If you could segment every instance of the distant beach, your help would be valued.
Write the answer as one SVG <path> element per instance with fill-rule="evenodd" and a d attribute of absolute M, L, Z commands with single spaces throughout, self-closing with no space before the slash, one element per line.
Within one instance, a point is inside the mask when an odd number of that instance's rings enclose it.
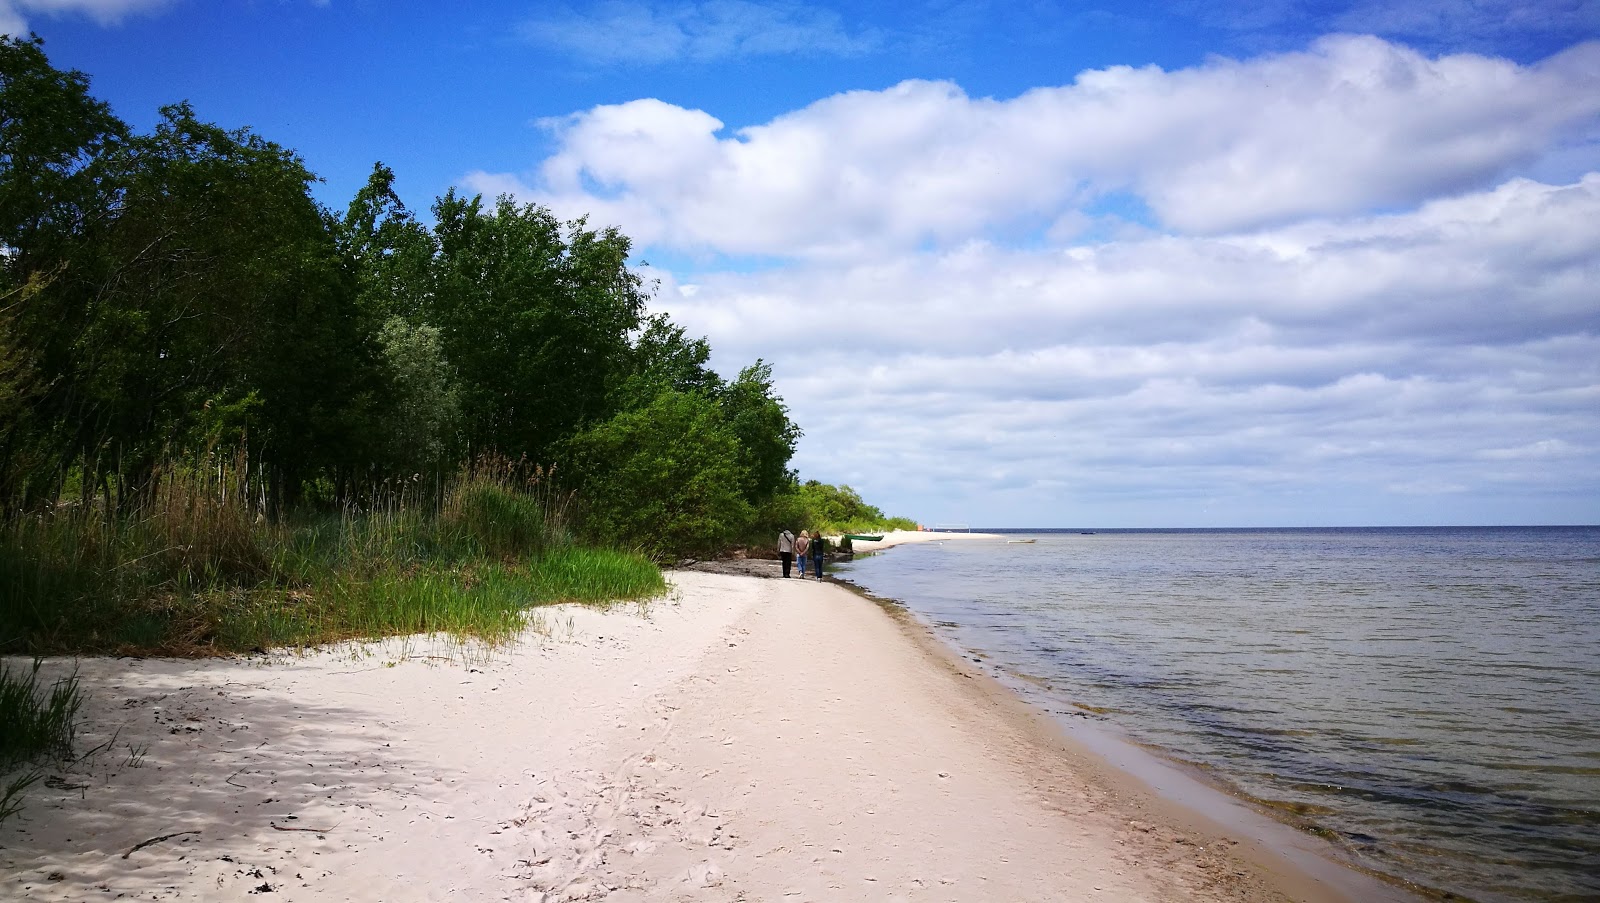
<path fill-rule="evenodd" d="M 90 699 L 81 746 L 103 750 L 56 773 L 0 831 L 0 896 L 42 900 L 95 898 L 232 899 L 271 891 L 278 899 L 793 900 L 1342 900 L 1352 895 L 1302 872 L 1269 848 L 1238 839 L 1114 771 L 922 629 L 844 588 L 822 582 L 675 572 L 671 598 L 604 611 L 572 606 L 542 609 L 516 649 L 490 654 L 423 637 L 288 656 L 206 661 L 87 659 L 77 664 Z M 63 674 L 73 663 L 51 660 L 45 670 Z"/>

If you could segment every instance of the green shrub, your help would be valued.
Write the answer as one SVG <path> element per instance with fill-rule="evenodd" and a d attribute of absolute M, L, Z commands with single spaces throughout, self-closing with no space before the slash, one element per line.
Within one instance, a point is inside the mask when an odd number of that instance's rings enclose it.
<path fill-rule="evenodd" d="M 697 392 L 664 391 L 643 409 L 624 412 L 573 437 L 567 444 L 568 453 L 585 480 L 582 487 L 583 523 L 592 536 L 605 544 L 637 549 L 657 560 L 678 555 L 711 555 L 731 542 L 749 522 L 753 511 L 739 490 L 747 483 L 739 442 L 727 427 L 717 402 Z"/>
<path fill-rule="evenodd" d="M 880 509 L 865 502 L 855 490 L 848 486 L 834 486 L 813 480 L 793 487 L 776 495 L 757 511 L 746 534 L 748 542 L 754 545 L 775 541 L 776 533 L 785 527 L 797 531 L 802 529 L 834 535 L 845 533 L 875 533 L 898 529 L 915 530 L 918 525 L 912 519 L 885 516 Z"/>

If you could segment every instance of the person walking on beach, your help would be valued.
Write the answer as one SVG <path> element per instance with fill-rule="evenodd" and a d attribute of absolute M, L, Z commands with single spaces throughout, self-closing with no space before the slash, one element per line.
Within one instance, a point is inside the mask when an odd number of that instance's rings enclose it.
<path fill-rule="evenodd" d="M 778 549 L 782 567 L 782 576 L 788 579 L 791 575 L 791 566 L 795 551 L 795 536 L 789 529 L 785 528 L 780 532 Z"/>
<path fill-rule="evenodd" d="M 809 549 L 816 577 L 821 580 L 824 576 L 823 571 L 823 564 L 826 547 L 826 540 L 820 532 L 809 542 Z"/>
<path fill-rule="evenodd" d="M 807 531 L 802 530 L 799 536 L 795 541 L 794 546 L 794 550 L 799 562 L 799 574 L 803 579 L 807 574 L 807 552 L 811 541 Z"/>

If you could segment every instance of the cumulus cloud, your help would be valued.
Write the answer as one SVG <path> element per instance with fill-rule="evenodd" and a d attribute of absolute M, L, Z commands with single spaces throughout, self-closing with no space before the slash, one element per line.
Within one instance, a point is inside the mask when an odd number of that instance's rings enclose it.
<path fill-rule="evenodd" d="M 1600 242 L 1600 174 L 1568 185 L 1521 180 L 1381 216 L 1333 217 L 1228 236 L 1153 236 L 1064 249 L 1017 249 L 984 242 L 847 264 L 815 260 L 762 273 L 699 273 L 688 293 L 664 270 L 659 304 L 694 332 L 709 334 L 721 361 L 774 361 L 784 395 L 808 432 L 796 464 L 807 474 L 855 482 L 883 503 L 934 519 L 1022 523 L 1139 524 L 1138 503 L 1155 504 L 1144 523 L 1172 523 L 1172 505 L 1195 505 L 1190 523 L 1365 523 L 1390 510 L 1394 522 L 1593 519 L 1600 488 Z M 1429 509 L 1443 497 L 1459 508 Z"/>
<path fill-rule="evenodd" d="M 933 520 L 1022 524 L 1177 525 L 1596 521 L 1600 514 L 1600 43 L 1581 44 L 1533 65 L 1469 54 L 1434 57 L 1374 37 L 1329 36 L 1300 51 L 1177 69 L 1109 67 L 1010 99 L 972 98 L 951 83 L 916 81 L 828 97 L 767 122 L 731 130 L 711 113 L 644 98 L 549 121 L 556 150 L 526 173 L 472 173 L 471 184 L 622 226 L 646 251 L 689 263 L 655 270 L 659 307 L 711 343 L 728 370 L 762 356 L 806 432 L 795 462 L 804 475 L 852 483 L 885 507 Z"/>
<path fill-rule="evenodd" d="M 172 0 L 0 0 L 0 34 L 25 35 L 28 30 L 27 13 L 39 13 L 51 16 L 73 14 L 86 16 L 103 25 L 117 25 L 129 15 L 154 10 L 169 4 Z"/>
<path fill-rule="evenodd" d="M 564 49 L 583 60 L 601 64 L 652 65 L 684 60 L 707 61 L 736 57 L 778 55 L 854 55 L 873 49 L 877 40 L 871 32 L 851 34 L 835 11 L 795 2 L 755 2 L 751 0 L 702 0 L 688 3 L 607 2 L 583 12 L 568 9 L 549 12 L 523 23 L 519 31 L 528 40 Z"/>
<path fill-rule="evenodd" d="M 1062 227 L 1109 197 L 1128 195 L 1170 232 L 1225 233 L 1319 216 L 1400 207 L 1482 186 L 1565 148 L 1600 141 L 1600 43 L 1584 44 L 1530 67 L 1474 54 L 1430 58 L 1378 38 L 1334 35 L 1303 51 L 1244 60 L 1217 59 L 1185 70 L 1117 67 L 1083 72 L 1071 85 L 1036 89 L 1012 99 L 973 98 L 948 82 L 907 81 L 885 90 L 844 93 L 731 134 L 712 114 L 647 99 L 605 106 L 547 123 L 558 139 L 558 151 L 526 175 L 473 173 L 468 183 L 505 189 L 563 212 L 590 211 L 616 222 L 648 244 L 729 254 L 842 256 L 992 236 L 997 230 Z"/>

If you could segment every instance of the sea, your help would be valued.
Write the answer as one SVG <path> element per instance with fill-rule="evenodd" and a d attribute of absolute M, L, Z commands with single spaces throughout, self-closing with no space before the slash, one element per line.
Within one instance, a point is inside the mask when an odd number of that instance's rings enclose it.
<path fill-rule="evenodd" d="M 1600 901 L 1600 527 L 1507 527 L 1503 528 L 1414 528 L 999 531 L 1003 538 L 909 544 L 840 564 L 835 573 L 877 596 L 898 601 L 953 645 L 985 663 L 1047 710 L 1068 713 L 1166 757 L 1298 828 L 1326 838 L 1361 867 L 1435 893 L 1479 901 Z"/>

